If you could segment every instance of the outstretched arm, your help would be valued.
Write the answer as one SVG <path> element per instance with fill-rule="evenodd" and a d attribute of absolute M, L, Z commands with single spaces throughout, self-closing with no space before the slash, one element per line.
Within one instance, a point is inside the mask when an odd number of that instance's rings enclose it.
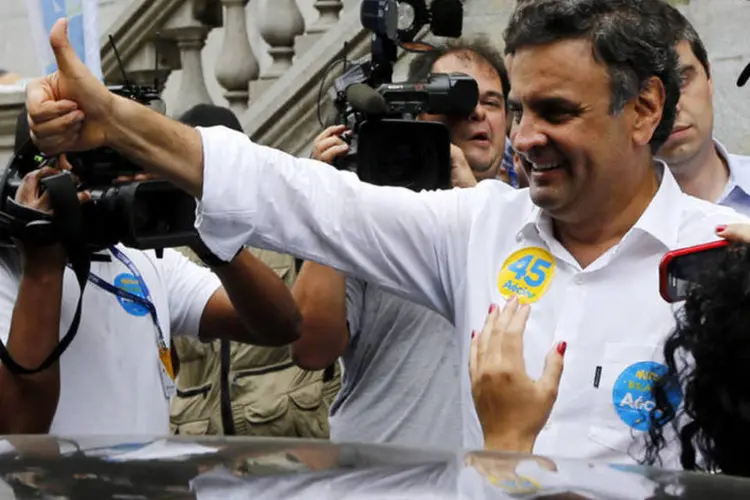
<path fill-rule="evenodd" d="M 472 195 L 465 190 L 441 192 L 417 193 L 401 188 L 376 187 L 312 160 L 297 159 L 282 152 L 254 144 L 244 135 L 222 127 L 196 130 L 176 122 L 130 100 L 114 96 L 89 72 L 68 43 L 65 20 L 57 22 L 50 37 L 59 70 L 56 74 L 29 84 L 27 98 L 30 126 L 35 142 L 46 152 L 85 150 L 107 145 L 130 157 L 146 170 L 168 180 L 201 200 L 197 226 L 205 243 L 220 258 L 229 261 L 243 244 L 289 253 L 378 284 L 395 293 L 432 308 L 453 319 L 453 290 L 459 277 L 448 272 L 463 270 L 470 214 L 460 206 Z"/>

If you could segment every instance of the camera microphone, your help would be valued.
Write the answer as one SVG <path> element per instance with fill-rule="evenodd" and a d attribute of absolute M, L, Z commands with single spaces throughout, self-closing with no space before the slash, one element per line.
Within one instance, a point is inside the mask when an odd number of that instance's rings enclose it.
<path fill-rule="evenodd" d="M 346 99 L 354 110 L 360 112 L 370 115 L 382 115 L 387 113 L 388 107 L 386 102 L 382 95 L 368 85 L 359 82 L 348 87 L 346 91 Z"/>

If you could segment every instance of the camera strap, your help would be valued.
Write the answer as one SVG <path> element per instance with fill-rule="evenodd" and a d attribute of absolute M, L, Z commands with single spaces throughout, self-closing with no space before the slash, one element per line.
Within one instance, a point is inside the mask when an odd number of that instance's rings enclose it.
<path fill-rule="evenodd" d="M 36 368 L 23 367 L 14 360 L 1 341 L 0 343 L 0 360 L 13 374 L 26 375 L 32 375 L 45 370 L 54 364 L 69 346 L 76 334 L 80 323 L 83 295 L 90 269 L 91 256 L 85 245 L 83 238 L 81 209 L 77 194 L 76 187 L 71 176 L 67 172 L 45 178 L 41 181 L 50 198 L 51 205 L 55 215 L 52 219 L 52 225 L 67 253 L 69 261 L 77 279 L 81 292 L 71 324 L 66 334 L 46 359 Z"/>

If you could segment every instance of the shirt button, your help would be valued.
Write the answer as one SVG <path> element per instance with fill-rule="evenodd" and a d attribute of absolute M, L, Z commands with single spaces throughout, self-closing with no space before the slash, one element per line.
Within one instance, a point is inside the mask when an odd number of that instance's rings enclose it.
<path fill-rule="evenodd" d="M 580 274 L 579 274 L 574 277 L 574 282 L 579 285 L 582 284 L 583 284 L 584 280 L 583 276 Z"/>

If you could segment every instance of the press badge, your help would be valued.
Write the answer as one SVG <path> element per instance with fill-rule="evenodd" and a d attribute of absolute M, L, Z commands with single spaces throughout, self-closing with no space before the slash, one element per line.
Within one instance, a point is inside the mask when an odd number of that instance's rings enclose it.
<path fill-rule="evenodd" d="M 167 399 L 171 399 L 176 393 L 175 376 L 172 361 L 171 352 L 164 341 L 160 328 L 157 329 L 159 335 L 157 345 L 160 360 L 159 363 L 159 369 L 165 396 Z"/>
<path fill-rule="evenodd" d="M 164 362 L 161 359 L 158 363 L 162 386 L 164 394 L 167 399 L 171 399 L 175 395 L 176 391 L 176 385 L 173 377 L 168 372 Z M 171 360 L 168 365 L 171 367 Z M 169 351 L 167 351 L 167 355 L 169 355 Z"/>

